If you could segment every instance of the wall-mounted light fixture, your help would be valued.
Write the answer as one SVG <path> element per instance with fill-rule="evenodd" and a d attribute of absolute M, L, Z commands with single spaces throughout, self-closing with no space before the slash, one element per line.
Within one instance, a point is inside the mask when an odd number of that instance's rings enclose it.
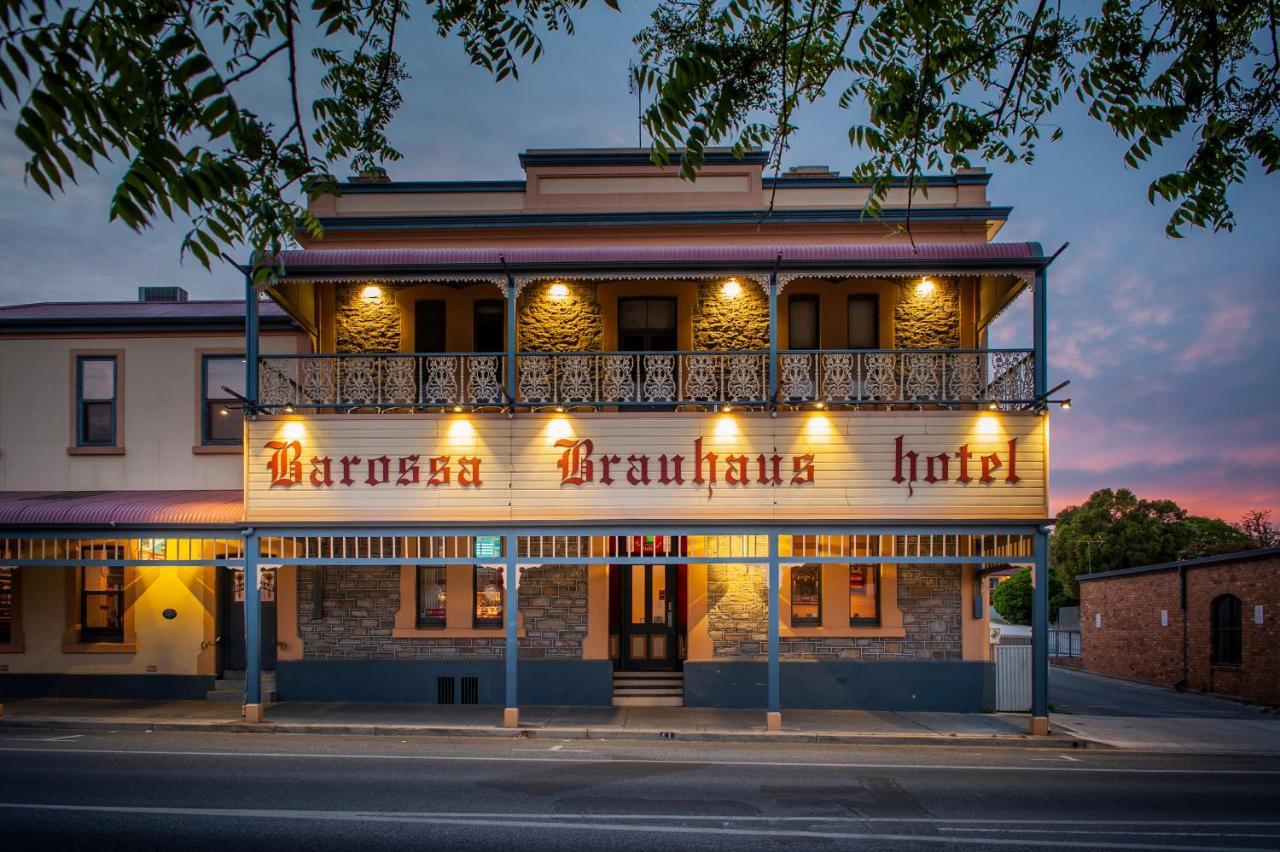
<path fill-rule="evenodd" d="M 364 287 L 361 292 L 361 299 L 366 303 L 373 304 L 382 302 L 383 293 L 382 289 L 377 285 L 370 284 Z"/>
<path fill-rule="evenodd" d="M 923 278 L 915 285 L 915 294 L 919 297 L 925 298 L 933 295 L 936 289 L 936 284 L 931 278 Z"/>
<path fill-rule="evenodd" d="M 567 284 L 562 282 L 556 282 L 551 285 L 548 292 L 550 298 L 557 300 L 565 300 L 569 298 L 570 292 Z"/>
<path fill-rule="evenodd" d="M 742 284 L 735 278 L 730 278 L 723 283 L 722 288 L 722 295 L 727 298 L 732 299 L 738 298 L 742 293 Z"/>

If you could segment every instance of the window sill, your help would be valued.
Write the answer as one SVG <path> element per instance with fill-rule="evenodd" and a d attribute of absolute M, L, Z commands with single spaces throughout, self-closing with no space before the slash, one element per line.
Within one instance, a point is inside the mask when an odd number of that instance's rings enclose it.
<path fill-rule="evenodd" d="M 1233 664 L 1211 663 L 1211 669 L 1215 670 L 1232 671 L 1239 671 L 1243 669 L 1243 664 Z"/>
<path fill-rule="evenodd" d="M 124 446 L 68 446 L 67 451 L 68 455 L 77 456 L 116 456 L 125 455 L 126 451 Z"/>
<path fill-rule="evenodd" d="M 503 638 L 506 634 L 505 629 L 447 628 L 412 628 L 394 627 L 392 633 L 392 638 Z M 518 637 L 524 638 L 526 631 L 521 627 L 518 631 Z"/>
<path fill-rule="evenodd" d="M 20 654 L 25 652 L 25 646 L 20 643 L 6 643 L 4 644 L 0 644 L 0 654 Z"/>
<path fill-rule="evenodd" d="M 89 654 L 137 654 L 137 643 L 119 643 L 93 642 L 91 643 L 77 643 L 65 644 L 62 649 L 62 653 Z"/>
<path fill-rule="evenodd" d="M 196 455 L 219 455 L 228 454 L 241 455 L 243 451 L 243 447 L 239 444 L 229 445 L 218 444 L 216 445 L 192 445 L 192 453 Z"/>
<path fill-rule="evenodd" d="M 779 634 L 781 638 L 906 638 L 906 629 L 901 626 L 881 626 L 877 627 L 865 626 L 826 627 L 818 626 L 804 626 L 792 627 L 788 625 L 781 625 Z"/>

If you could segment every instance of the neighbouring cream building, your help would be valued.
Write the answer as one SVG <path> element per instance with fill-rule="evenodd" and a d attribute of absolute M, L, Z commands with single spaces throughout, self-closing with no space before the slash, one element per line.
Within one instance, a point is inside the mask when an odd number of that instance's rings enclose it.
<path fill-rule="evenodd" d="M 234 517 L 179 513 L 98 543 L 66 513 L 46 528 L 17 513 L 3 519 L 25 619 L 30 575 L 49 566 L 121 565 L 127 573 L 156 547 L 189 589 L 211 570 L 242 579 L 223 594 L 239 595 L 233 617 L 189 628 L 181 648 L 136 652 L 139 672 L 217 674 L 242 667 L 247 718 L 262 718 L 262 670 L 273 670 L 278 699 L 498 704 L 515 726 L 521 705 L 649 703 L 761 708 L 776 729 L 786 708 L 839 707 L 973 711 L 992 707 L 985 575 L 1010 564 L 1032 564 L 1045 577 L 1048 469 L 1046 257 L 1039 245 L 995 240 L 1010 211 L 988 201 L 986 171 L 931 177 L 908 209 L 906 185 L 893 187 L 879 221 L 861 216 L 867 189 L 822 168 L 764 177 L 765 155 L 712 152 L 696 183 L 651 165 L 645 150 L 528 150 L 521 181 L 431 182 L 355 181 L 311 205 L 326 234 L 273 258 L 268 304 L 251 283 L 242 346 L 246 356 L 243 457 L 209 459 L 195 451 L 199 392 L 170 369 L 153 386 L 169 395 L 153 427 L 167 430 L 143 458 L 132 456 L 133 421 L 123 468 L 90 470 L 48 423 L 93 430 L 105 415 L 66 389 L 72 346 L 108 350 L 116 343 L 72 341 L 61 350 L 61 407 L 50 399 L 38 423 L 12 431 L 13 383 L 34 383 L 2 340 L 4 489 L 174 490 L 201 507 L 217 489 L 237 490 Z M 1034 304 L 1031 349 L 992 348 L 989 324 L 1024 291 Z M 1047 601 L 1037 596 L 1032 730 L 1047 729 Z M 34 459 L 14 464 L 15 437 L 59 452 L 63 479 L 44 479 Z M 74 672 L 70 657 L 34 657 L 15 655 L 8 671 Z M 124 619 L 163 627 L 164 601 L 128 600 Z M 266 332 L 267 310 L 283 312 L 303 336 Z M 218 624 L 240 631 L 234 655 Z M 220 643 L 202 650 L 212 623 Z"/>

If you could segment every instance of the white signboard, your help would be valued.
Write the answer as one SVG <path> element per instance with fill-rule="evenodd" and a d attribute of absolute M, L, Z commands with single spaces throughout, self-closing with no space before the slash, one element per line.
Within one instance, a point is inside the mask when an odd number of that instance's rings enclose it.
<path fill-rule="evenodd" d="M 332 415 L 258 418 L 247 425 L 247 520 L 328 521 L 624 520 L 749 519 L 834 520 L 1039 519 L 1047 515 L 1046 419 L 1030 413 L 974 412 L 837 413 L 815 412 L 779 414 L 634 413 L 482 415 Z"/>

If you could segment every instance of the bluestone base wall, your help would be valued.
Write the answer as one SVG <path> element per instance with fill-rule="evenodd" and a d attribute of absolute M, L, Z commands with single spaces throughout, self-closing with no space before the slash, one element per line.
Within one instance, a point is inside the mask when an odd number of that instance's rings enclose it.
<path fill-rule="evenodd" d="M 94 698 L 172 700 L 204 699 L 208 691 L 215 688 L 214 676 L 148 674 L 134 675 L 74 674 L 56 673 L 0 673 L 0 698 L 8 699 L 53 697 L 62 698 Z"/>

